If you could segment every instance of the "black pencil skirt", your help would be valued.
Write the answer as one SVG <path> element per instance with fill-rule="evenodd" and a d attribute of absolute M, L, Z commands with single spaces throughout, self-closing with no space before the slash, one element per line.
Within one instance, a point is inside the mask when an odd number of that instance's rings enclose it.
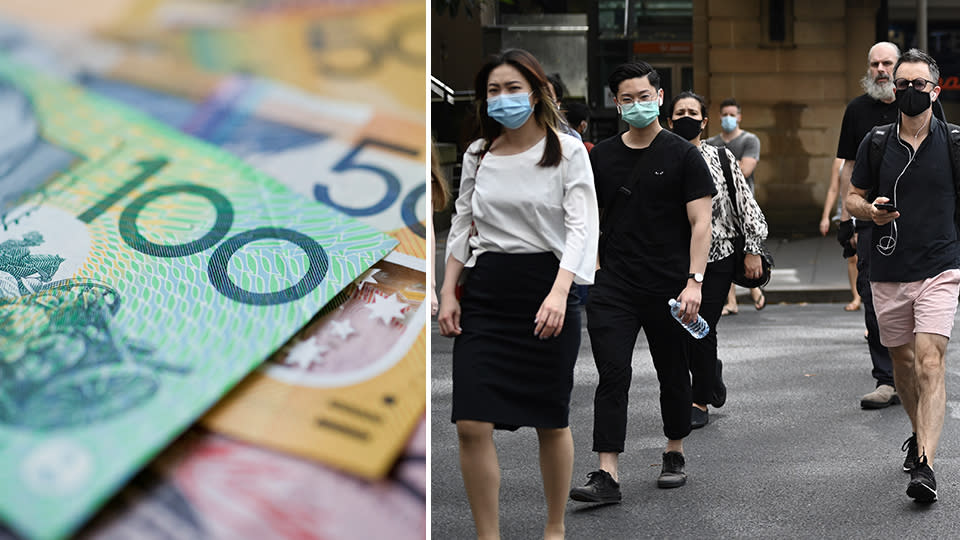
<path fill-rule="evenodd" d="M 554 283 L 560 263 L 553 253 L 507 254 L 487 252 L 479 256 L 464 285 L 461 303 L 461 335 L 456 337 L 453 352 L 453 370 L 452 421 L 467 420 L 490 422 L 498 429 L 514 430 L 522 426 L 560 428 L 568 426 L 569 404 L 573 381 L 573 372 L 579 350 L 581 325 L 576 287 L 571 287 L 562 331 L 559 337 L 542 340 L 534 336 L 535 316 Z"/>

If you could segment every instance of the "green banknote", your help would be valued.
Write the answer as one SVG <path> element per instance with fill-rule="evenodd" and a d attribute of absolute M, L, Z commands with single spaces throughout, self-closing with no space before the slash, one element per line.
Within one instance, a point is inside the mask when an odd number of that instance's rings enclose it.
<path fill-rule="evenodd" d="M 398 242 L 350 218 L 301 197 L 223 151 L 187 137 L 130 110 L 0 57 L 0 487 L 0 519 L 25 536 L 49 539 L 68 535 L 163 447 L 300 328 L 330 299 L 394 247 Z"/>

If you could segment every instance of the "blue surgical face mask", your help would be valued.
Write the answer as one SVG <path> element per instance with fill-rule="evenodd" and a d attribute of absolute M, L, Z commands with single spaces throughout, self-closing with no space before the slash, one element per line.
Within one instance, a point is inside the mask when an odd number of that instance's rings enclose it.
<path fill-rule="evenodd" d="M 638 101 L 630 105 L 621 106 L 621 115 L 624 121 L 633 127 L 644 128 L 651 124 L 659 115 L 660 109 L 659 98 L 651 101 Z"/>
<path fill-rule="evenodd" d="M 737 126 L 737 121 L 735 116 L 723 116 L 721 119 L 721 127 L 724 132 L 731 132 L 735 130 Z"/>
<path fill-rule="evenodd" d="M 525 123 L 534 110 L 530 102 L 530 95 L 533 93 L 512 93 L 510 94 L 501 94 L 487 99 L 487 113 L 491 118 L 500 123 L 505 127 L 512 129 L 517 129 Z"/>

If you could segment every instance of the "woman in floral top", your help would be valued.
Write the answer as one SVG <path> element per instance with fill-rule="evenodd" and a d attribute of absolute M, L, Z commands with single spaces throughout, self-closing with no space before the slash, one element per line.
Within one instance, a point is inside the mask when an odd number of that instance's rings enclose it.
<path fill-rule="evenodd" d="M 701 134 L 707 123 L 706 104 L 701 96 L 689 91 L 678 94 L 671 103 L 671 114 L 668 123 L 671 130 L 698 147 L 712 174 L 717 192 L 712 201 L 712 238 L 702 292 L 702 301 L 700 313 L 710 326 L 710 333 L 702 340 L 691 340 L 689 358 L 693 386 L 691 420 L 693 428 L 703 427 L 709 420 L 707 404 L 719 407 L 725 403 L 726 390 L 722 380 L 722 365 L 717 356 L 717 336 L 716 329 L 734 274 L 733 241 L 741 227 L 745 236 L 745 265 L 747 277 L 759 277 L 761 270 L 760 253 L 767 235 L 766 221 L 734 157 L 729 151 L 701 143 Z M 739 211 L 739 218 L 728 190 L 719 155 L 721 151 L 726 152 L 733 177 Z"/>

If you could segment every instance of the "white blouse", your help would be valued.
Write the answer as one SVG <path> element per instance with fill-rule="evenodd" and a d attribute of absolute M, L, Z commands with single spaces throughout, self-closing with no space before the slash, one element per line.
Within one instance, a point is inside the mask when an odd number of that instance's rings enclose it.
<path fill-rule="evenodd" d="M 505 156 L 486 153 L 477 165 L 478 154 L 484 142 L 481 138 L 471 144 L 464 154 L 459 192 L 447 244 L 447 254 L 470 267 L 474 266 L 477 256 L 485 252 L 520 253 L 553 252 L 560 261 L 560 268 L 573 272 L 575 284 L 590 285 L 594 280 L 599 230 L 598 207 L 592 170 L 587 151 L 582 142 L 566 134 L 559 134 L 563 157 L 557 167 L 537 167 L 543 153 L 546 137 L 524 152 Z"/>

